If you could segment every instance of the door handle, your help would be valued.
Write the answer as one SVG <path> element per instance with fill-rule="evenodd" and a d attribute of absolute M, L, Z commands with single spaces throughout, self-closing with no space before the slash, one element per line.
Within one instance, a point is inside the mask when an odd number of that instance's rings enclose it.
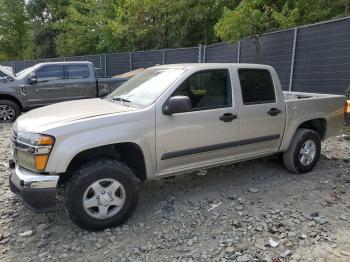
<path fill-rule="evenodd" d="M 272 116 L 276 116 L 282 112 L 280 109 L 276 108 L 271 108 L 267 113 Z"/>
<path fill-rule="evenodd" d="M 227 113 L 223 114 L 223 115 L 219 117 L 219 121 L 220 120 L 224 122 L 231 122 L 238 117 L 236 116 L 238 115 L 235 115 L 231 113 Z"/>
<path fill-rule="evenodd" d="M 57 84 L 56 87 L 63 87 L 65 85 L 63 84 Z"/>

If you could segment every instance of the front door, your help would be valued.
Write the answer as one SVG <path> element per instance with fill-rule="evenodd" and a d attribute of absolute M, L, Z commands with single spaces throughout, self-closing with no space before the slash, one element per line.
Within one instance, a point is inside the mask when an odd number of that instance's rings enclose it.
<path fill-rule="evenodd" d="M 188 96 L 192 104 L 192 111 L 170 115 L 163 115 L 162 110 L 163 104 L 157 104 L 156 115 L 156 142 L 157 170 L 159 175 L 164 175 L 176 172 L 189 170 L 198 166 L 208 165 L 216 163 L 228 161 L 235 157 L 238 126 L 236 105 L 232 102 L 232 89 L 229 69 L 222 69 L 208 70 L 197 72 L 188 77 L 175 91 L 171 96 Z"/>
<path fill-rule="evenodd" d="M 277 151 L 281 141 L 285 123 L 285 112 L 283 98 L 276 93 L 275 86 L 280 85 L 277 83 L 273 83 L 272 77 L 270 71 L 263 69 L 252 69 L 248 68 L 238 70 L 239 81 L 241 86 L 241 91 L 240 108 L 239 112 L 240 116 L 239 146 L 238 151 L 238 156 L 243 158 L 251 156 L 269 154 Z"/>
<path fill-rule="evenodd" d="M 41 67 L 35 73 L 38 82 L 27 86 L 26 90 L 28 102 L 29 107 L 36 107 L 64 101 L 66 100 L 66 94 L 65 85 L 64 72 L 63 65 L 49 65 Z"/>

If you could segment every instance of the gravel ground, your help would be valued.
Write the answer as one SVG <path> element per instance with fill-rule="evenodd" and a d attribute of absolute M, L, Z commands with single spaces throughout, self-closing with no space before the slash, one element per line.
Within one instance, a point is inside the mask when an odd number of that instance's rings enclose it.
<path fill-rule="evenodd" d="M 208 170 L 207 175 L 190 174 L 170 179 L 148 182 L 142 186 L 139 204 L 134 216 L 123 226 L 95 233 L 81 230 L 68 219 L 61 200 L 56 213 L 48 214 L 35 214 L 26 209 L 9 190 L 8 185 L 9 172 L 6 166 L 10 153 L 10 139 L 11 125 L 1 124 L 0 132 L 0 261 L 156 261 L 271 261 L 275 262 L 288 261 L 350 261 L 350 141 L 340 137 L 331 139 L 323 143 L 323 150 L 321 160 L 313 172 L 303 175 L 295 175 L 287 172 L 277 158 L 250 161 L 237 164 Z"/>

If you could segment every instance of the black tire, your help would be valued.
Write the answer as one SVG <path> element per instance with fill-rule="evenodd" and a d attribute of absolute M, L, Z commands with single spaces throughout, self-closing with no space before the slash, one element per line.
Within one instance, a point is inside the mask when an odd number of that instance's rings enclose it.
<path fill-rule="evenodd" d="M 319 159 L 321 150 L 321 141 L 319 135 L 315 131 L 307 129 L 302 128 L 297 130 L 295 134 L 287 151 L 283 155 L 283 161 L 285 168 L 294 173 L 299 174 L 305 173 L 311 171 L 316 165 Z M 314 142 L 316 146 L 316 152 L 313 160 L 306 164 L 301 162 L 300 155 L 302 147 L 306 141 L 310 140 Z"/>
<path fill-rule="evenodd" d="M 139 189 L 139 181 L 131 170 L 123 163 L 116 160 L 104 159 L 90 162 L 82 166 L 74 172 L 71 179 L 67 185 L 65 205 L 70 217 L 76 224 L 82 228 L 93 231 L 102 230 L 106 228 L 117 226 L 123 223 L 129 219 L 133 213 L 137 205 Z M 90 216 L 84 208 L 83 201 L 84 193 L 92 183 L 105 178 L 113 179 L 120 183 L 125 188 L 126 196 L 124 204 L 118 213 L 117 213 L 111 217 L 103 219 L 97 219 Z"/>
<path fill-rule="evenodd" d="M 10 123 L 15 121 L 17 117 L 21 114 L 21 109 L 19 105 L 15 102 L 10 100 L 0 100 L 0 123 Z M 12 114 L 10 119 L 8 119 L 8 117 L 2 114 L 1 109 L 3 107 L 9 107 L 14 113 L 12 118 Z"/>

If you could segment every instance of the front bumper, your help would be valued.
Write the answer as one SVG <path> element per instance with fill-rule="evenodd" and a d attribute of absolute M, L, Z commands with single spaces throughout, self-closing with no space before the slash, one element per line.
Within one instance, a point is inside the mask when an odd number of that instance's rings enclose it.
<path fill-rule="evenodd" d="M 11 191 L 17 195 L 22 201 L 24 205 L 33 211 L 37 213 L 50 212 L 55 210 L 56 206 L 56 189 L 59 177 L 59 176 L 48 175 L 44 175 L 33 172 L 23 168 L 16 165 L 14 169 L 12 169 L 11 174 L 9 179 L 10 187 Z"/>

